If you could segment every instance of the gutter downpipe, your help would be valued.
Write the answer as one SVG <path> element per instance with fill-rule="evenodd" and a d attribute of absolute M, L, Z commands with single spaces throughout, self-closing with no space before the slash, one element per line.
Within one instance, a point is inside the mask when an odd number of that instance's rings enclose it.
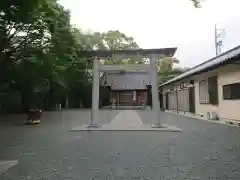
<path fill-rule="evenodd" d="M 176 87 L 176 97 L 177 109 L 177 115 L 178 113 L 178 89 Z"/>

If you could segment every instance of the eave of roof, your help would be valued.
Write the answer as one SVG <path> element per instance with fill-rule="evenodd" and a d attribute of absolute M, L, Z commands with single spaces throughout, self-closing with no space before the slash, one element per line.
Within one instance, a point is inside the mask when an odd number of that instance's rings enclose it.
<path fill-rule="evenodd" d="M 186 72 L 164 83 L 158 86 L 161 87 L 168 84 L 181 80 L 184 78 L 204 72 L 205 72 L 211 69 L 214 69 L 230 61 L 235 57 L 239 56 L 240 54 L 240 46 L 238 46 L 220 55 L 213 58 L 198 65 L 192 68 Z"/>
<path fill-rule="evenodd" d="M 177 49 L 176 47 L 172 48 L 168 48 L 152 49 L 133 49 L 115 50 L 103 50 L 85 51 L 79 51 L 79 54 L 84 57 L 95 57 L 106 58 L 115 56 L 119 55 L 132 56 L 142 56 L 146 57 L 150 55 L 163 55 L 171 57 L 174 55 Z"/>

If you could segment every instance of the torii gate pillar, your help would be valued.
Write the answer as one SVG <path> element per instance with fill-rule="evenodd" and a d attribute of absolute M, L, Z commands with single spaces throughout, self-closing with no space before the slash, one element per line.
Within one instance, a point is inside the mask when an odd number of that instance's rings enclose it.
<path fill-rule="evenodd" d="M 89 127 L 96 127 L 100 126 L 99 121 L 99 89 L 100 73 L 99 68 L 100 62 L 96 56 L 93 60 L 93 64 L 92 77 L 93 75 L 92 84 L 92 108 L 91 117 L 91 121 L 89 125 Z"/>
<path fill-rule="evenodd" d="M 151 85 L 152 97 L 152 111 L 154 119 L 154 122 L 156 122 L 155 126 L 160 126 L 161 122 L 160 121 L 160 109 L 159 94 L 157 82 L 157 56 L 153 55 L 150 58 L 150 70 L 149 72 Z"/>

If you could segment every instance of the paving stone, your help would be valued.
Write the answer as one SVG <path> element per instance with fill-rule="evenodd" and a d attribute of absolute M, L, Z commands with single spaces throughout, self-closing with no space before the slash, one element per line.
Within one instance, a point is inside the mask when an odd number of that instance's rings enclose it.
<path fill-rule="evenodd" d="M 4 172 L 8 170 L 10 168 L 18 163 L 18 162 L 14 160 L 15 161 L 0 161 L 0 175 Z"/>
<path fill-rule="evenodd" d="M 84 111 L 70 110 L 61 112 L 50 112 L 44 113 L 41 124 L 34 126 L 19 125 L 24 122 L 24 116 L 15 116 L 15 118 L 1 118 L 0 125 L 0 160 L 17 160 L 19 163 L 3 172 L 0 176 L 0 180 L 24 180 L 29 179 L 36 180 L 45 179 L 75 180 L 82 179 L 99 179 L 120 180 L 139 179 L 164 180 L 168 179 L 175 180 L 194 180 L 198 179 L 205 180 L 239 180 L 240 174 L 240 129 L 224 125 L 212 123 L 176 115 L 165 113 L 161 113 L 161 119 L 163 124 L 170 124 L 182 128 L 183 132 L 174 132 L 160 133 L 144 131 L 145 132 L 133 132 L 129 131 L 123 132 L 101 132 L 97 133 L 89 132 L 69 132 L 68 130 L 76 126 L 89 123 L 90 111 Z M 101 121 L 106 124 L 110 122 L 119 112 L 115 111 L 104 110 L 99 112 Z M 154 124 L 150 110 L 136 111 L 144 124 Z"/>

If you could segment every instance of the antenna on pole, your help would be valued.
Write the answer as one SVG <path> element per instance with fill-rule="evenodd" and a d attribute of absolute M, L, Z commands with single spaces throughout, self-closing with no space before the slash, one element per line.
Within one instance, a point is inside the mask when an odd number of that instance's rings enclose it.
<path fill-rule="evenodd" d="M 226 35 L 226 33 L 225 29 L 222 29 L 218 28 L 216 24 L 215 25 L 215 46 L 216 56 L 220 55 L 222 53 L 223 43 L 223 39 Z"/>

